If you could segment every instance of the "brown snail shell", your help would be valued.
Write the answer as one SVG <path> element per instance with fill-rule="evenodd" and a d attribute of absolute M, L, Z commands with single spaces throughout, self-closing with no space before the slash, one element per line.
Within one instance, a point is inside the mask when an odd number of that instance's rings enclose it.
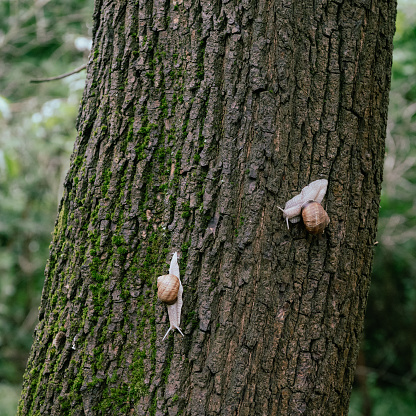
<path fill-rule="evenodd" d="M 177 300 L 180 283 L 178 277 L 172 274 L 167 275 L 159 276 L 157 280 L 158 292 L 158 296 L 161 301 L 169 305 L 174 304 Z"/>
<path fill-rule="evenodd" d="M 330 220 L 328 215 L 324 209 L 321 204 L 315 201 L 310 201 L 303 205 L 302 210 L 302 215 L 303 221 L 308 232 L 314 235 L 322 234 L 327 225 L 329 224 Z"/>

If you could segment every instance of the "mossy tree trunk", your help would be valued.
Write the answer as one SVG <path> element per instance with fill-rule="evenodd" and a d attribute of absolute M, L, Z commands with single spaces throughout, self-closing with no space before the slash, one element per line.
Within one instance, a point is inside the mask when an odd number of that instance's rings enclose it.
<path fill-rule="evenodd" d="M 35 338 L 24 381 L 18 415 L 296 415 L 346 415 L 369 285 L 381 186 L 395 11 L 395 3 L 385 0 L 347 2 L 238 0 L 119 1 L 109 2 L 95 1 L 93 47 L 78 123 L 78 135 L 53 238 Z M 332 222 L 321 239 L 307 235 L 301 223 L 287 229 L 279 207 L 311 181 L 321 177 L 330 180 L 325 203 Z M 179 254 L 184 296 L 181 325 L 185 338 L 177 332 L 161 341 L 168 327 L 167 310 L 156 298 L 156 277 L 166 273 L 173 251 Z"/>

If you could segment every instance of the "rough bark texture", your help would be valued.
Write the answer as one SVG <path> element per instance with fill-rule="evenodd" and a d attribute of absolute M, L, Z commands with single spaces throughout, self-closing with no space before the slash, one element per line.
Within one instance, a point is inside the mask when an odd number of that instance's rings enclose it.
<path fill-rule="evenodd" d="M 395 3 L 386 0 L 358 1 L 175 0 L 96 1 L 94 16 L 94 43 L 78 124 L 79 132 L 52 243 L 34 343 L 25 376 L 19 415 L 301 415 L 346 415 L 369 285 L 381 186 L 395 11 Z M 324 204 L 332 221 L 321 239 L 307 235 L 301 222 L 288 229 L 278 208 L 310 182 L 321 177 L 330 180 Z M 186 338 L 176 332 L 161 342 L 168 327 L 166 307 L 156 299 L 156 277 L 167 272 L 172 252 L 179 251 L 184 297 L 181 325 Z"/>

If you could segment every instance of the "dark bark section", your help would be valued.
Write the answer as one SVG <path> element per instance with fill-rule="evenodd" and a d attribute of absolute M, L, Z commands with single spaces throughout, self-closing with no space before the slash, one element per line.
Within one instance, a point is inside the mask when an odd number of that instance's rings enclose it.
<path fill-rule="evenodd" d="M 53 239 L 34 343 L 25 376 L 19 415 L 88 415 L 111 414 L 152 415 L 346 415 L 369 284 L 381 186 L 395 11 L 395 3 L 382 0 L 349 2 L 233 1 L 141 1 L 113 2 L 96 0 L 94 42 L 78 124 L 78 136 Z M 307 235 L 301 223 L 287 230 L 279 207 L 311 181 L 321 177 L 330 180 L 325 203 L 331 222 L 321 240 Z M 185 338 L 176 333 L 162 342 L 168 323 L 166 308 L 156 299 L 156 277 L 167 272 L 172 252 L 179 251 L 184 295 L 182 322 Z"/>

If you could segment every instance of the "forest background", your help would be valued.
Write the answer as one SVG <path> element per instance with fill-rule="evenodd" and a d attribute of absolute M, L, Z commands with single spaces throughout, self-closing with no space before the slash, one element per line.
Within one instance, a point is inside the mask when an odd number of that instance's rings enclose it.
<path fill-rule="evenodd" d="M 36 84 L 29 81 L 35 78 L 46 78 L 66 73 L 87 63 L 91 41 L 93 0 L 0 0 L 0 289 L 0 416 L 15 415 L 24 371 L 37 318 L 46 262 L 63 183 L 76 135 L 75 122 L 85 81 L 85 70 L 61 80 Z M 394 50 L 383 186 L 374 268 L 366 317 L 365 332 L 357 367 L 356 381 L 351 400 L 349 416 L 416 415 L 416 0 L 399 0 Z"/>

